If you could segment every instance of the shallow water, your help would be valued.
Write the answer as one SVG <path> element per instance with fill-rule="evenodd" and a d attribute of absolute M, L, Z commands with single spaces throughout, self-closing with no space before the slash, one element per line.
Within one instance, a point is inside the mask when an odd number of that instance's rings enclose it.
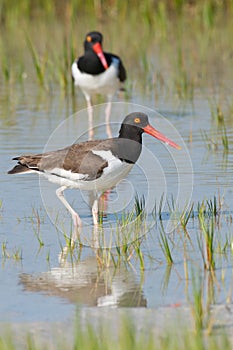
<path fill-rule="evenodd" d="M 38 322 L 67 320 L 72 319 L 77 309 L 93 308 L 94 312 L 99 313 L 99 307 L 138 307 L 155 308 L 173 305 L 186 305 L 192 298 L 191 271 L 195 268 L 202 276 L 205 298 L 212 292 L 211 304 L 231 302 L 232 282 L 232 251 L 229 243 L 225 253 L 216 253 L 216 280 L 213 280 L 208 272 L 204 272 L 202 259 L 197 240 L 199 227 L 196 209 L 198 202 L 216 197 L 222 201 L 222 212 L 216 225 L 216 240 L 223 245 L 227 236 L 228 242 L 233 242 L 232 232 L 233 134 L 230 120 L 225 120 L 230 151 L 225 152 L 221 143 L 221 129 L 211 114 L 209 100 L 212 96 L 212 90 L 205 89 L 205 94 L 195 91 L 193 101 L 177 101 L 177 97 L 159 95 L 155 98 L 138 84 L 134 89 L 130 100 L 125 100 L 123 96 L 117 97 L 112 109 L 111 124 L 113 134 L 117 135 L 120 123 L 125 115 L 132 110 L 141 110 L 150 113 L 150 123 L 182 146 L 182 151 L 172 150 L 146 135 L 143 136 L 144 149 L 139 161 L 127 178 L 109 194 L 107 206 L 107 216 L 104 220 L 104 230 L 109 233 L 109 226 L 114 233 L 116 225 L 116 216 L 120 216 L 122 211 L 133 209 L 135 193 L 145 196 L 148 212 L 147 225 L 153 226 L 145 236 L 141 247 L 145 261 L 145 270 L 141 272 L 138 260 L 133 256 L 130 265 L 122 264 L 121 268 L 99 268 L 92 248 L 86 247 L 81 250 L 77 247 L 73 260 L 68 258 L 65 262 L 58 258 L 62 248 L 65 244 L 64 233 L 71 235 L 71 220 L 69 215 L 59 202 L 55 194 L 56 186 L 33 175 L 9 176 L 6 172 L 13 166 L 12 157 L 25 153 L 39 153 L 45 150 L 59 148 L 88 138 L 88 125 L 84 99 L 80 91 L 76 91 L 75 100 L 62 94 L 53 85 L 52 92 L 48 93 L 34 84 L 25 80 L 23 84 L 14 88 L 14 97 L 6 98 L 12 95 L 12 87 L 5 87 L 0 94 L 0 167 L 1 187 L 0 198 L 2 205 L 0 212 L 0 243 L 6 245 L 6 251 L 2 250 L 0 274 L 1 285 L 0 298 L 0 321 L 19 322 Z M 159 237 L 160 231 L 151 214 L 156 202 L 157 207 L 163 194 L 168 202 L 174 198 L 181 212 L 187 205 L 194 202 L 195 214 L 188 224 L 188 232 L 193 244 L 187 243 L 187 251 L 184 252 L 182 229 L 171 231 L 178 226 L 170 218 L 169 207 L 166 202 L 163 208 L 162 217 L 172 249 L 174 264 L 169 267 L 161 249 Z M 82 240 L 88 235 L 88 243 L 91 239 L 92 221 L 88 195 L 79 191 L 67 191 L 67 197 L 77 210 L 84 222 Z M 104 105 L 95 107 L 95 138 L 106 138 L 104 122 Z M 218 148 L 208 150 L 202 132 L 218 143 Z M 38 236 L 45 244 L 40 247 Z M 230 92 L 226 88 L 226 100 Z M 13 256 L 18 254 L 22 258 L 17 259 Z M 188 280 L 185 266 L 187 260 Z"/>
<path fill-rule="evenodd" d="M 58 222 L 57 229 L 50 220 L 48 213 L 54 221 L 58 211 L 60 217 L 65 217 L 66 226 L 62 229 L 69 232 L 71 223 L 70 217 L 58 202 L 55 193 L 56 186 L 45 181 L 39 182 L 37 176 L 32 175 L 10 176 L 6 174 L 13 164 L 11 157 L 24 153 L 41 152 L 53 131 L 72 111 L 61 106 L 61 97 L 57 94 L 50 99 L 49 105 L 45 95 L 39 107 L 33 108 L 37 92 L 35 87 L 35 97 L 31 88 L 32 107 L 25 103 L 23 97 L 19 96 L 20 103 L 15 111 L 10 127 L 4 125 L 3 111 L 1 111 L 1 197 L 2 203 L 0 223 L 0 231 L 1 243 L 5 242 L 9 258 L 1 257 L 1 295 L 0 309 L 1 321 L 54 321 L 71 318 L 77 306 L 81 308 L 89 306 L 140 307 L 154 308 L 160 306 L 178 304 L 186 304 L 190 281 L 185 281 L 182 248 L 179 243 L 179 237 L 174 237 L 175 246 L 172 253 L 175 263 L 171 268 L 167 265 L 158 240 L 159 230 L 155 225 L 148 234 L 142 249 L 145 255 L 145 270 L 142 275 L 137 261 L 132 262 L 133 267 L 114 269 L 99 269 L 92 248 L 85 248 L 80 251 L 81 257 L 72 263 L 68 260 L 60 263 L 58 256 L 65 241 Z M 124 195 L 130 193 L 129 207 L 133 202 L 135 191 L 146 196 L 150 193 L 157 203 L 165 189 L 168 201 L 171 195 L 177 198 L 177 186 L 178 172 L 185 174 L 181 186 L 184 190 L 181 197 L 182 206 L 190 200 L 196 203 L 219 195 L 224 197 L 228 218 L 231 214 L 232 202 L 232 155 L 231 148 L 233 136 L 231 130 L 227 128 L 230 150 L 226 156 L 220 144 L 218 151 L 208 151 L 201 135 L 201 129 L 210 134 L 213 124 L 207 102 L 198 100 L 197 104 L 182 111 L 182 116 L 168 105 L 158 108 L 159 113 L 166 116 L 165 127 L 157 114 L 151 112 L 151 123 L 165 133 L 169 130 L 166 126 L 167 121 L 174 127 L 173 140 L 182 142 L 176 131 L 182 136 L 187 148 L 187 153 L 182 153 L 186 164 L 177 171 L 174 167 L 174 150 L 172 156 L 167 148 L 144 134 L 144 151 L 139 162 L 140 167 L 135 167 L 125 181 L 110 193 L 109 201 L 113 203 L 112 213 L 123 210 Z M 54 133 L 51 145 L 55 148 L 71 143 L 81 135 L 81 139 L 87 138 L 87 121 L 83 116 L 87 111 L 82 111 L 81 116 L 68 118 L 62 126 L 62 135 Z M 225 280 L 224 287 L 212 286 L 216 293 L 215 303 L 224 303 L 232 281 L 232 257 L 231 252 L 217 259 L 221 262 L 215 275 L 220 276 L 224 270 Z M 72 202 L 85 222 L 86 228 L 91 226 L 91 214 L 87 199 L 78 191 L 74 190 L 67 193 L 68 198 Z M 125 110 L 140 107 L 123 103 L 113 105 L 112 120 L 112 129 L 116 135 Z M 195 217 L 189 227 L 189 234 L 195 243 L 195 249 L 189 251 L 189 260 L 202 264 L 195 237 L 198 229 L 198 221 Z M 217 233 L 223 237 L 228 234 L 232 242 L 232 234 L 227 220 L 221 220 L 221 227 Z M 150 173 L 154 155 L 160 171 L 156 170 L 157 178 Z M 101 126 L 95 129 L 96 137 L 105 137 L 105 127 Z M 115 216 L 109 214 L 103 225 L 107 229 L 109 221 L 113 224 Z M 23 255 L 19 261 L 13 258 L 13 254 L 18 251 Z M 37 233 L 42 239 L 45 245 L 40 248 Z M 100 116 L 95 123 L 103 125 L 104 119 Z M 165 207 L 163 211 L 165 225 L 168 220 Z M 186 160 L 189 153 L 191 158 L 191 164 Z M 103 106 L 99 106 L 96 113 L 102 110 Z M 149 105 L 144 96 L 145 107 Z M 41 220 L 38 227 L 37 214 Z M 172 131 L 168 133 L 172 139 Z"/>

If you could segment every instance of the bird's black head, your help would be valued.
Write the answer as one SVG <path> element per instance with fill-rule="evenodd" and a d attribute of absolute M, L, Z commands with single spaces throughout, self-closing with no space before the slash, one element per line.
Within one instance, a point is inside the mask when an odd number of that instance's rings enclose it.
<path fill-rule="evenodd" d="M 149 125 L 148 116 L 145 114 L 141 112 L 134 112 L 129 114 L 128 114 L 123 121 L 119 132 L 119 137 L 131 139 L 135 139 L 133 140 L 138 141 L 141 143 L 141 136 L 144 131 L 144 128 Z"/>
<path fill-rule="evenodd" d="M 152 126 L 151 126 L 149 122 L 148 117 L 145 113 L 139 112 L 133 112 L 126 116 L 122 123 L 119 133 L 119 138 L 124 138 L 133 140 L 142 143 L 142 133 L 146 133 L 171 146 L 177 149 L 180 149 L 180 146 L 179 146 L 157 130 Z"/>
<path fill-rule="evenodd" d="M 103 51 L 102 46 L 103 37 L 101 33 L 96 31 L 94 31 L 87 34 L 84 42 L 85 54 L 90 55 L 94 54 L 97 55 L 101 63 L 105 70 L 109 67 L 107 62 Z"/>
<path fill-rule="evenodd" d="M 123 121 L 122 124 L 128 124 L 142 129 L 148 125 L 149 123 L 148 117 L 145 113 L 139 112 L 133 112 L 129 114 L 128 114 Z"/>
<path fill-rule="evenodd" d="M 101 33 L 97 31 L 93 31 L 86 34 L 84 45 L 85 50 L 90 49 L 92 49 L 93 45 L 97 43 L 98 43 L 102 46 L 103 37 Z"/>

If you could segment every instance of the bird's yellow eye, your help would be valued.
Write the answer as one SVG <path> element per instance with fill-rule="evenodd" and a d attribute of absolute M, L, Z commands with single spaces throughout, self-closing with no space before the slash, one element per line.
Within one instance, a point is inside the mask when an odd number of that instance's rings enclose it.
<path fill-rule="evenodd" d="M 134 119 L 135 124 L 136 123 L 140 123 L 141 121 L 141 119 L 137 117 Z"/>
<path fill-rule="evenodd" d="M 89 42 L 93 41 L 92 40 L 91 36 L 87 36 L 86 40 Z"/>

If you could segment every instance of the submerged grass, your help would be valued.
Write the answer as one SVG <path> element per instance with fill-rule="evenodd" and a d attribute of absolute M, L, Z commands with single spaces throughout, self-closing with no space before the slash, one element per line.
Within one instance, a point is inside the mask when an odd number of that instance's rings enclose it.
<path fill-rule="evenodd" d="M 151 223 L 147 223 L 145 212 L 145 199 L 135 196 L 135 205 L 132 211 L 128 212 L 123 211 L 117 219 L 117 225 L 112 228 L 111 239 L 109 239 L 109 230 L 107 233 L 108 245 L 105 241 L 105 231 L 103 226 L 98 229 L 98 241 L 96 245 L 90 243 L 89 246 L 96 253 L 97 263 L 101 268 L 107 268 L 113 265 L 116 269 L 124 265 L 131 265 L 139 267 L 141 271 L 145 271 L 146 263 L 158 261 L 163 264 L 160 256 L 165 256 L 165 262 L 169 265 L 175 265 L 175 260 L 180 261 L 180 256 L 178 252 L 182 251 L 185 274 L 186 278 L 189 279 L 189 264 L 193 265 L 192 258 L 199 253 L 198 264 L 202 265 L 203 271 L 214 271 L 221 266 L 219 264 L 219 254 L 222 254 L 222 259 L 227 259 L 232 243 L 231 234 L 226 234 L 225 239 L 216 232 L 221 228 L 223 219 L 226 220 L 226 216 L 222 214 L 223 204 L 222 199 L 215 196 L 211 199 L 207 199 L 187 207 L 180 213 L 177 211 L 174 215 L 174 231 L 168 234 L 165 228 L 167 225 L 167 216 L 162 215 L 162 210 L 163 196 L 157 213 L 156 205 L 152 214 L 155 225 L 151 231 Z M 65 235 L 67 251 L 71 254 L 75 255 L 77 251 L 81 252 L 82 242 L 78 240 L 76 247 L 72 244 L 72 229 L 69 236 Z M 162 254 L 157 258 L 150 251 L 149 245 L 159 245 Z M 175 204 L 173 199 L 167 203 L 170 211 L 170 218 L 175 209 Z M 230 215 L 229 221 L 233 222 Z"/>
<path fill-rule="evenodd" d="M 215 262 L 214 253 L 215 251 L 214 246 L 215 234 L 214 215 L 209 216 L 211 217 L 206 218 L 206 207 L 204 203 L 204 201 L 199 208 L 198 217 L 199 221 L 201 230 L 200 235 L 198 242 L 199 247 L 202 252 L 202 255 L 205 269 L 210 270 L 214 270 L 215 268 Z M 209 213 L 212 214 L 212 212 Z"/>
<path fill-rule="evenodd" d="M 98 350 L 108 349 L 115 350 L 127 350 L 132 349 L 137 350 L 142 349 L 149 350 L 153 349 L 168 350 L 182 350 L 193 349 L 191 350 L 207 349 L 216 350 L 221 349 L 228 350 L 232 349 L 232 344 L 228 336 L 224 333 L 214 336 L 208 336 L 202 332 L 195 332 L 191 330 L 176 316 L 175 322 L 171 325 L 165 325 L 165 328 L 161 330 L 161 324 L 158 330 L 154 331 L 146 328 L 145 323 L 140 330 L 136 323 L 138 320 L 133 321 L 130 317 L 121 317 L 114 328 L 102 320 L 95 327 L 88 321 L 84 328 L 79 316 L 74 326 L 74 335 L 73 340 L 67 338 L 65 335 L 61 336 L 56 335 L 52 341 L 41 339 L 35 333 L 23 332 L 20 338 L 20 342 L 25 349 L 35 350 L 44 349 L 44 350 L 53 348 L 66 350 L 70 349 L 81 350 L 88 350 L 93 349 Z M 9 330 L 4 334 L 0 336 L 0 350 L 14 350 L 18 348 L 13 331 Z M 178 327 L 173 325 L 175 324 L 180 326 Z"/>
<path fill-rule="evenodd" d="M 92 234 L 92 239 L 84 242 L 78 232 L 73 232 L 72 227 L 71 226 L 70 235 L 64 232 L 63 234 L 66 244 L 64 248 L 60 241 L 61 251 L 60 258 L 64 261 L 68 255 L 75 259 L 76 250 L 81 251 L 83 245 L 89 246 L 96 256 L 97 264 L 102 268 L 107 268 L 111 266 L 118 268 L 122 266 L 122 264 L 128 265 L 133 260 L 139 262 L 139 266 L 142 271 L 145 268 L 144 255 L 141 248 L 142 241 L 148 229 L 146 222 L 145 201 L 144 197 L 140 198 L 136 194 L 134 206 L 131 211 L 122 211 L 121 216 L 120 217 L 116 216 L 116 222 L 113 227 L 109 227 L 105 230 L 103 223 L 103 212 L 100 212 L 100 221 L 98 227 L 93 227 Z"/>
<path fill-rule="evenodd" d="M 196 333 L 200 333 L 203 330 L 204 326 L 204 315 L 203 296 L 203 288 L 201 284 L 201 279 L 194 275 L 194 271 L 192 274 L 192 287 L 193 301 L 191 305 L 192 309 L 193 317 L 195 323 L 195 327 Z"/>
<path fill-rule="evenodd" d="M 167 235 L 162 228 L 160 231 L 160 238 L 159 240 L 160 246 L 168 264 L 172 264 L 173 262 L 173 260 L 170 245 L 168 240 Z"/>
<path fill-rule="evenodd" d="M 10 251 L 7 247 L 7 242 L 5 241 L 3 242 L 2 243 L 2 257 L 3 261 L 7 259 L 11 259 L 17 261 L 21 261 L 23 256 L 22 250 L 19 246 L 19 248 L 16 248 L 16 247 L 11 250 Z"/>
<path fill-rule="evenodd" d="M 222 142 L 224 149 L 225 152 L 228 152 L 229 150 L 229 143 L 227 134 L 225 124 L 223 127 L 222 138 Z"/>
<path fill-rule="evenodd" d="M 116 241 L 112 239 L 106 247 L 105 243 L 104 233 L 104 227 L 101 231 L 103 235 L 100 240 L 98 245 L 97 254 L 98 260 L 101 266 L 109 266 L 112 262 L 116 268 L 121 265 L 122 259 L 125 263 L 129 263 L 133 257 L 139 261 L 140 269 L 144 270 L 145 266 L 144 261 L 144 257 L 141 248 L 141 244 L 143 237 L 146 233 L 147 229 L 145 219 L 146 219 L 145 204 L 145 197 L 140 198 L 136 194 L 134 208 L 129 212 L 123 211 L 120 218 L 121 219 L 117 218 L 116 228 L 113 228 L 114 236 L 116 232 Z"/>
<path fill-rule="evenodd" d="M 0 49 L 2 60 L 0 74 L 7 85 L 16 82 L 22 83 L 23 74 L 38 83 L 41 88 L 50 87 L 51 82 L 60 86 L 62 90 L 74 96 L 74 86 L 70 73 L 70 66 L 74 59 L 83 52 L 82 43 L 85 33 L 93 28 L 101 29 L 105 37 L 105 47 L 121 55 L 127 68 L 134 64 L 133 71 L 129 69 L 129 79 L 127 83 L 131 90 L 139 81 L 149 96 L 159 94 L 192 100 L 196 89 L 215 82 L 216 76 L 208 66 L 220 67 L 229 65 L 231 69 L 232 20 L 233 6 L 232 1 L 223 2 L 214 0 L 186 2 L 182 1 L 136 2 L 132 9 L 132 4 L 115 1 L 89 1 L 81 3 L 75 0 L 68 2 L 47 1 L 33 2 L 3 0 L 0 9 L 2 36 L 6 38 L 2 43 Z M 164 330 L 162 335 L 154 337 L 152 333 L 140 336 L 132 323 L 122 322 L 118 342 L 109 335 L 105 328 L 100 328 L 98 333 L 91 325 L 83 330 L 76 326 L 74 343 L 71 347 L 63 338 L 56 348 L 89 349 L 155 349 L 216 349 L 223 348 L 227 350 L 232 348 L 228 338 L 224 335 L 217 338 L 205 336 L 202 330 L 206 328 L 206 320 L 203 285 L 196 276 L 192 275 L 193 311 L 196 332 L 185 331 L 180 334 L 174 328 L 174 333 Z M 162 253 L 158 260 L 153 251 L 152 264 L 160 265 L 167 264 L 166 275 L 168 281 L 178 255 L 183 256 L 176 241 L 178 237 L 184 240 L 184 265 L 186 270 L 185 277 L 188 282 L 188 264 L 193 265 L 192 257 L 196 252 L 201 253 L 202 262 L 195 260 L 195 264 L 200 264 L 202 272 L 214 272 L 218 267 L 216 257 L 216 249 L 221 252 L 232 251 L 232 236 L 226 237 L 226 242 L 215 245 L 217 221 L 220 209 L 215 196 L 213 200 L 204 201 L 197 206 L 199 224 L 198 233 L 198 246 L 191 244 L 192 252 L 188 251 L 186 246 L 187 236 L 193 244 L 194 238 L 187 233 L 191 218 L 195 215 L 193 206 L 180 214 L 180 225 L 183 238 L 178 229 L 174 232 L 174 241 L 167 235 L 163 228 L 159 228 L 159 246 Z M 135 199 L 135 213 L 123 213 L 119 221 L 118 233 L 123 243 L 118 247 L 111 247 L 112 241 L 108 249 L 96 249 L 97 265 L 104 268 L 113 265 L 116 269 L 123 265 L 136 263 L 142 273 L 147 265 L 144 241 L 140 236 L 130 244 L 128 238 L 133 235 L 128 230 L 128 224 L 137 217 L 138 221 L 133 228 L 141 232 L 145 203 L 145 199 Z M 215 150 L 222 146 L 225 152 L 230 148 L 226 126 L 228 121 L 220 104 L 213 107 L 214 118 L 220 130 L 218 137 L 210 136 L 205 132 L 203 137 L 209 149 Z M 18 249 L 8 250 L 6 242 L 2 242 L 2 255 L 4 259 L 22 259 L 22 251 Z M 43 346 L 28 335 L 24 346 L 29 349 L 50 348 L 47 344 Z M 40 232 L 40 220 L 37 212 L 35 214 L 34 232 L 40 246 L 44 245 Z M 63 233 L 72 259 L 77 252 L 81 255 L 82 248 L 73 249 L 71 235 Z M 163 225 L 163 214 L 164 196 L 153 214 Z M 0 337 L 0 349 L 14 349 L 18 347 L 10 340 Z M 20 33 L 21 47 L 26 46 L 26 58 L 18 48 L 15 39 Z M 174 211 L 175 203 L 170 202 L 170 211 Z M 50 249 L 45 257 L 50 264 Z M 31 71 L 35 71 L 35 77 L 31 78 Z M 23 36 L 19 28 L 25 28 Z M 127 57 L 123 53 L 127 46 Z M 142 26 L 138 27 L 139 19 Z"/>
<path fill-rule="evenodd" d="M 163 349 L 216 349 L 223 346 L 227 350 L 232 346 L 227 336 L 214 334 L 215 330 L 213 326 L 215 322 L 210 306 L 215 303 L 214 290 L 219 283 L 214 274 L 218 266 L 215 257 L 216 253 L 215 234 L 212 234 L 212 225 L 218 225 L 218 220 L 223 218 L 222 210 L 222 204 L 216 196 L 212 198 L 197 204 L 198 211 L 194 211 L 194 204 L 181 213 L 182 219 L 180 225 L 170 237 L 161 225 L 159 238 L 161 250 L 165 257 L 164 261 L 157 262 L 153 260 L 151 264 L 162 265 L 167 263 L 164 281 L 162 287 L 164 294 L 169 286 L 169 280 L 174 270 L 178 270 L 176 266 L 176 256 L 179 256 L 179 264 L 181 258 L 179 242 L 182 231 L 184 242 L 194 241 L 194 237 L 185 233 L 189 228 L 190 218 L 194 216 L 199 223 L 198 231 L 200 239 L 201 253 L 203 257 L 203 266 L 198 259 L 192 260 L 198 247 L 191 243 L 192 252 L 185 246 L 184 258 L 187 271 L 191 269 L 191 280 L 189 277 L 189 273 L 185 274 L 188 287 L 188 299 L 194 327 L 190 330 L 184 327 L 179 329 L 166 327 L 156 333 L 140 333 L 134 323 L 122 319 L 118 334 L 114 331 L 113 339 L 106 325 L 99 324 L 84 326 L 75 325 L 74 342 L 70 345 L 69 340 L 56 338 L 56 348 L 69 349 L 132 349 L 152 349 L 156 348 Z M 97 267 L 102 271 L 107 271 L 110 266 L 116 273 L 123 265 L 134 270 L 139 268 L 143 279 L 144 271 L 147 267 L 145 245 L 146 238 L 141 238 L 131 243 L 123 244 L 119 247 L 112 249 L 101 249 L 95 250 L 96 254 Z M 25 348 L 35 349 L 50 348 L 51 344 L 42 343 L 39 338 L 28 335 L 25 339 Z M 75 266 L 81 259 L 81 248 L 70 247 L 71 266 Z M 13 333 L 10 338 L 0 337 L 0 349 L 14 349 Z M 139 219 L 144 211 L 145 201 L 136 197 L 135 201 L 134 216 L 136 209 Z M 2 248 L 6 258 L 11 257 L 5 244 Z M 41 219 L 38 218 L 38 213 L 34 211 L 35 222 L 39 226 Z M 228 299 L 232 292 L 232 287 L 224 290 Z M 50 249 L 46 256 L 46 261 L 50 266 Z M 159 224 L 163 225 L 164 219 L 161 211 L 160 214 Z M 177 282 L 182 280 L 181 273 L 177 271 Z M 130 216 L 125 214 L 124 218 L 126 225 Z M 231 239 L 227 236 L 229 250 Z M 170 204 L 170 208 L 174 208 L 174 200 Z M 194 272 L 198 266 L 198 273 Z M 111 283 L 107 286 L 111 288 Z M 122 224 L 122 217 L 120 223 Z"/>

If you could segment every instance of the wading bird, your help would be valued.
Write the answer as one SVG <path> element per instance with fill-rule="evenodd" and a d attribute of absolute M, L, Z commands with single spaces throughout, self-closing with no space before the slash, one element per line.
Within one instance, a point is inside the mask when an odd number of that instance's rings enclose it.
<path fill-rule="evenodd" d="M 68 188 L 75 188 L 88 191 L 92 191 L 94 194 L 92 209 L 93 222 L 95 226 L 98 225 L 98 197 L 105 191 L 111 188 L 124 178 L 125 178 L 139 158 L 142 148 L 142 135 L 144 132 L 177 149 L 181 149 L 178 145 L 166 137 L 149 124 L 148 117 L 146 114 L 139 112 L 133 112 L 126 116 L 121 125 L 119 132 L 119 136 L 111 139 L 91 140 L 69 146 L 65 148 L 54 151 L 33 155 L 24 155 L 14 158 L 18 162 L 13 169 L 8 172 L 9 174 L 26 173 L 36 173 L 44 176 L 50 181 L 60 186 L 56 191 L 58 197 L 71 214 L 75 228 L 79 227 L 82 223 L 78 214 L 70 205 L 64 197 L 64 191 Z"/>
<path fill-rule="evenodd" d="M 92 96 L 96 94 L 101 94 L 107 96 L 107 105 L 105 111 L 106 130 L 108 137 L 112 137 L 111 130 L 109 123 L 111 111 L 111 102 L 114 95 L 120 87 L 120 84 L 126 80 L 126 71 L 120 58 L 116 55 L 109 53 L 103 52 L 102 45 L 103 38 L 102 34 L 94 30 L 86 35 L 84 43 L 84 55 L 78 58 L 72 65 L 71 70 L 75 85 L 80 87 L 87 101 L 89 124 L 90 131 L 89 132 L 89 139 L 93 139 L 93 128 L 92 130 L 93 117 Z"/>

